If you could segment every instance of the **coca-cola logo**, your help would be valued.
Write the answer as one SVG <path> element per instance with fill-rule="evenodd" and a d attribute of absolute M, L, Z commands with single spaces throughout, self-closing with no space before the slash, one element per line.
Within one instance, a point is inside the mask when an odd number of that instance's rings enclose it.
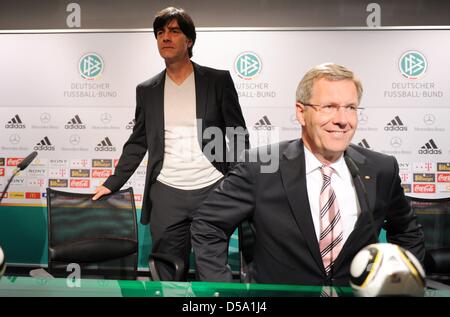
<path fill-rule="evenodd" d="M 0 168 L 0 176 L 5 176 L 5 169 L 4 168 Z"/>
<path fill-rule="evenodd" d="M 447 183 L 450 182 L 450 173 L 438 173 L 437 176 L 437 182 L 443 182 Z"/>
<path fill-rule="evenodd" d="M 436 191 L 436 186 L 433 184 L 414 184 L 414 185 L 413 189 L 414 193 L 435 193 Z"/>
<path fill-rule="evenodd" d="M 90 186 L 90 182 L 89 180 L 81 179 L 71 179 L 70 182 L 70 187 L 73 188 L 89 188 Z"/>
<path fill-rule="evenodd" d="M 93 169 L 92 172 L 92 177 L 95 178 L 105 178 L 109 177 L 112 173 L 112 170 L 108 169 Z"/>
<path fill-rule="evenodd" d="M 24 158 L 7 158 L 7 166 L 17 166 L 23 159 Z"/>

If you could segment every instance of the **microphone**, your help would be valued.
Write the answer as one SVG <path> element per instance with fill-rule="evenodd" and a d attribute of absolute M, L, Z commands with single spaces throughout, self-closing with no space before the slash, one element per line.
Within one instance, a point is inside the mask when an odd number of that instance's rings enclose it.
<path fill-rule="evenodd" d="M 18 169 L 20 170 L 24 170 L 34 159 L 37 156 L 38 152 L 36 151 L 34 151 L 21 161 L 17 166 Z"/>
<path fill-rule="evenodd" d="M 369 201 L 367 191 L 365 186 L 360 176 L 360 172 L 359 169 L 356 164 L 351 157 L 346 154 L 343 156 L 347 166 L 348 167 L 353 179 L 358 183 L 363 192 L 365 209 L 362 205 L 361 203 L 361 212 L 367 212 L 370 220 L 372 232 L 374 236 L 375 241 L 379 243 L 379 239 L 375 229 L 375 222 L 372 214 L 369 209 Z"/>
<path fill-rule="evenodd" d="M 37 155 L 38 153 L 35 151 L 34 151 L 25 158 L 18 164 L 16 169 L 14 170 L 12 175 L 0 196 L 0 202 L 1 202 L 5 195 L 8 189 L 11 182 L 18 172 L 25 169 L 34 159 Z"/>

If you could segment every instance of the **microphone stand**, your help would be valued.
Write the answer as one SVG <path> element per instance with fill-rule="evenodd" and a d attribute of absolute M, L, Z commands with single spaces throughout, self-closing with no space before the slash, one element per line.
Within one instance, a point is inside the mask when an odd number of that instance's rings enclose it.
<path fill-rule="evenodd" d="M 13 179 L 20 171 L 25 169 L 33 160 L 38 154 L 37 151 L 34 151 L 26 157 L 18 164 L 11 177 L 8 181 L 7 184 L 0 197 L 0 202 L 1 202 L 5 195 L 9 187 L 9 186 Z"/>
<path fill-rule="evenodd" d="M 2 193 L 0 197 L 0 202 L 2 201 L 13 179 L 21 170 L 20 168 L 16 168 L 13 172 L 12 176 L 10 178 L 7 183 L 7 184 Z"/>

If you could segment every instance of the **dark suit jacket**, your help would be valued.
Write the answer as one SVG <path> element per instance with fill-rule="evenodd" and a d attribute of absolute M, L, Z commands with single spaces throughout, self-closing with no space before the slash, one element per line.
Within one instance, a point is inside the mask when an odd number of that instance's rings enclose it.
<path fill-rule="evenodd" d="M 304 150 L 301 139 L 279 143 L 279 153 L 272 153 L 272 158 L 279 161 L 279 169 L 273 173 L 260 173 L 261 162 L 245 162 L 237 165 L 211 194 L 197 212 L 192 223 L 191 230 L 197 269 L 200 279 L 210 281 L 231 281 L 231 271 L 227 265 L 227 238 L 233 233 L 237 225 L 249 217 L 255 228 L 254 258 L 250 266 L 250 278 L 253 282 L 316 285 L 348 285 L 350 275 L 349 270 L 352 259 L 361 248 L 375 241 L 371 222 L 367 212 L 361 212 L 354 229 L 335 262 L 332 276 L 327 276 L 322 262 L 307 195 Z M 383 225 L 387 232 L 387 238 L 389 242 L 397 244 L 409 250 L 422 261 L 424 257 L 423 233 L 405 199 L 398 172 L 398 165 L 394 157 L 374 152 L 357 146 L 351 145 L 346 152 L 353 160 L 359 169 L 368 194 L 370 211 L 373 215 L 375 229 L 378 234 Z M 355 182 L 358 199 L 363 207 L 363 191 Z"/>
<path fill-rule="evenodd" d="M 104 186 L 113 191 L 119 190 L 132 175 L 141 162 L 147 151 L 149 152 L 141 218 L 141 223 L 146 224 L 150 221 L 151 203 L 149 196 L 150 188 L 161 171 L 164 154 L 164 87 L 166 71 L 165 70 L 152 78 L 138 85 L 136 91 L 136 98 L 135 125 L 132 133 L 125 144 L 114 174 L 105 181 Z M 241 135 L 234 135 L 235 139 L 243 144 L 232 149 L 248 149 L 249 145 L 248 135 L 235 87 L 229 72 L 201 66 L 193 63 L 194 69 L 196 97 L 196 119 L 202 119 L 202 124 L 198 131 L 199 140 L 202 150 L 215 135 L 210 138 L 202 137 L 206 128 L 213 127 L 219 128 L 222 133 L 222 153 L 221 158 L 213 160 L 209 157 L 216 169 L 225 174 L 236 160 L 231 157 L 240 153 L 227 153 L 225 139 L 226 127 L 242 127 L 246 131 L 241 131 Z"/>

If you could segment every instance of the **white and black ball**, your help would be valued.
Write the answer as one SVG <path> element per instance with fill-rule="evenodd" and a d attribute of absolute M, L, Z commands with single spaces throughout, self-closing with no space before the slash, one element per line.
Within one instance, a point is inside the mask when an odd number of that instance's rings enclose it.
<path fill-rule="evenodd" d="M 0 278 L 2 277 L 5 271 L 6 267 L 6 265 L 4 253 L 1 247 L 0 248 Z"/>
<path fill-rule="evenodd" d="M 370 244 L 358 252 L 352 261 L 350 269 L 351 277 L 350 284 L 356 296 L 364 297 L 389 296 L 423 296 L 425 288 L 425 273 L 423 268 L 415 256 L 410 252 L 396 245 L 387 243 Z"/>

